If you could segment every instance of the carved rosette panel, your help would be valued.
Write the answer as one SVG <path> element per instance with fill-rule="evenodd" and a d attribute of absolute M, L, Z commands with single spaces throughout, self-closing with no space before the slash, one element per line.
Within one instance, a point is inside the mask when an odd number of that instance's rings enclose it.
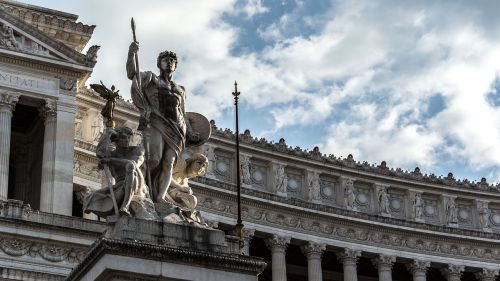
<path fill-rule="evenodd" d="M 489 209 L 491 210 L 490 221 L 490 225 L 494 228 L 500 229 L 500 209 L 493 208 Z"/>
<path fill-rule="evenodd" d="M 356 187 L 355 185 L 355 190 L 356 196 L 355 203 L 356 209 L 365 212 L 371 212 L 372 208 L 372 199 L 371 201 L 372 195 L 372 190 L 370 187 L 360 186 Z"/>
<path fill-rule="evenodd" d="M 86 249 L 79 249 L 53 244 L 44 244 L 27 240 L 7 238 L 0 238 L 0 249 L 6 254 L 10 256 L 19 257 L 25 256 L 34 258 L 39 257 L 50 262 L 67 262 L 73 264 L 81 263 L 86 252 Z"/>
<path fill-rule="evenodd" d="M 423 215 L 426 221 L 438 222 L 439 220 L 439 212 L 438 203 L 437 199 L 435 199 L 421 198 L 424 200 Z"/>
<path fill-rule="evenodd" d="M 473 214 L 472 205 L 470 204 L 460 204 L 459 202 L 458 206 L 457 215 L 458 222 L 461 227 L 466 227 L 470 228 L 474 226 L 473 223 Z"/>
<path fill-rule="evenodd" d="M 389 194 L 389 208 L 393 217 L 400 218 L 405 218 L 406 213 L 405 210 L 406 206 L 405 202 L 405 198 L 403 194 L 396 193 L 392 194 L 393 193 Z"/>
<path fill-rule="evenodd" d="M 304 189 L 303 185 L 304 179 L 303 175 L 301 175 L 297 173 L 286 171 L 287 176 L 288 178 L 287 193 L 289 197 L 299 198 L 303 198 L 303 189 Z"/>
<path fill-rule="evenodd" d="M 254 185 L 263 189 L 267 189 L 268 184 L 267 183 L 267 179 L 268 177 L 267 172 L 268 168 L 264 165 L 263 165 L 256 163 L 252 163 L 251 170 L 251 179 Z"/>
<path fill-rule="evenodd" d="M 322 201 L 330 205 L 335 205 L 336 201 L 337 194 L 336 187 L 337 189 L 337 184 L 335 180 L 334 179 L 326 178 L 326 177 L 321 179 L 321 197 Z"/>
<path fill-rule="evenodd" d="M 232 180 L 232 173 L 233 169 L 232 164 L 233 166 L 232 160 L 231 158 L 225 155 L 217 155 L 217 159 L 215 169 L 216 178 L 223 181 L 231 182 Z"/>

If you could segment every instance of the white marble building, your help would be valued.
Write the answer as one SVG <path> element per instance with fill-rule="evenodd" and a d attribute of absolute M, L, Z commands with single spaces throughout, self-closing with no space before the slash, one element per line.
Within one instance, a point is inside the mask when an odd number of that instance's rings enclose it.
<path fill-rule="evenodd" d="M 500 187 L 488 184 L 485 179 L 477 183 L 455 180 L 452 174 L 442 177 L 421 174 L 418 168 L 411 172 L 388 168 L 384 162 L 377 166 L 355 161 L 352 155 L 344 159 L 324 155 L 316 148 L 311 151 L 288 147 L 283 139 L 277 142 L 254 138 L 248 130 L 241 136 L 241 158 L 246 169 L 242 193 L 243 215 L 246 237 L 245 252 L 262 257 L 270 264 L 258 280 L 411 280 L 486 281 L 497 280 L 500 267 Z M 99 112 L 105 102 L 83 85 L 96 62 L 95 54 L 80 54 L 90 38 L 94 27 L 77 22 L 77 16 L 7 0 L 0 0 L 0 181 L 0 280 L 63 280 L 82 259 L 89 247 L 104 230 L 105 224 L 92 215 L 83 215 L 80 200 L 89 190 L 101 188 L 102 178 L 95 155 L 96 140 L 104 129 Z M 212 165 L 207 175 L 192 182 L 194 192 L 198 196 L 199 208 L 214 227 L 230 232 L 236 217 L 234 133 L 217 128 L 214 123 L 212 138 L 198 151 L 205 153 Z M 116 110 L 117 123 L 136 128 L 138 115 L 133 105 L 119 100 Z"/>

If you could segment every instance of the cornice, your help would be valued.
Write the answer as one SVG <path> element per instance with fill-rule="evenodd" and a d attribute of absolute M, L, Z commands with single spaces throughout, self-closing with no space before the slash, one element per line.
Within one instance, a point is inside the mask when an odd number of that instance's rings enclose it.
<path fill-rule="evenodd" d="M 444 235 L 453 235 L 465 237 L 472 237 L 480 239 L 487 239 L 496 240 L 500 243 L 500 233 L 491 233 L 469 229 L 450 227 L 412 221 L 404 219 L 384 217 L 378 215 L 361 212 L 352 211 L 337 207 L 308 202 L 298 199 L 284 197 L 269 193 L 258 191 L 252 189 L 242 188 L 241 193 L 245 202 L 244 206 L 252 206 L 257 207 L 265 205 L 277 212 L 290 213 L 300 213 L 301 217 L 309 219 L 331 219 L 333 216 L 346 222 L 355 222 L 362 225 L 376 227 L 383 226 L 395 229 L 404 229 L 411 232 L 432 232 Z M 202 194 L 230 201 L 235 201 L 236 186 L 232 184 L 208 178 L 196 178 L 191 181 L 196 196 Z"/>
<path fill-rule="evenodd" d="M 405 223 L 405 221 L 386 218 L 384 224 L 376 216 L 364 215 L 365 223 L 346 217 L 335 216 L 331 213 L 332 209 L 318 211 L 294 208 L 275 203 L 267 200 L 255 200 L 246 196 L 242 196 L 243 211 L 242 215 L 244 220 L 258 225 L 340 241 L 408 252 L 455 258 L 497 263 L 500 261 L 500 235 L 493 233 L 488 233 L 421 224 L 419 228 L 410 228 L 409 225 L 417 227 L 417 223 Z M 236 211 L 234 207 L 235 195 L 212 189 L 204 185 L 203 187 L 192 186 L 198 197 L 199 209 L 211 213 L 235 219 Z M 343 209 L 344 214 L 349 212 Z"/>
<path fill-rule="evenodd" d="M 56 41 L 46 34 L 40 31 L 35 27 L 29 24 L 23 20 L 12 15 L 5 9 L 0 9 L 0 18 L 4 19 L 13 25 L 19 28 L 28 33 L 57 51 L 66 56 L 72 59 L 76 62 L 84 66 L 92 68 L 97 62 L 88 58 L 84 55 L 69 47 L 60 42 Z"/>
<path fill-rule="evenodd" d="M 211 268 L 224 268 L 224 270 L 238 272 L 246 272 L 258 275 L 263 271 L 267 264 L 261 258 L 239 255 L 209 252 L 155 245 L 134 241 L 117 240 L 105 238 L 101 238 L 93 244 L 83 261 L 72 271 L 66 280 L 76 280 L 83 275 L 85 271 L 95 263 L 98 259 L 106 254 L 143 258 L 143 259 L 167 261 L 194 264 L 197 266 L 205 266 Z"/>

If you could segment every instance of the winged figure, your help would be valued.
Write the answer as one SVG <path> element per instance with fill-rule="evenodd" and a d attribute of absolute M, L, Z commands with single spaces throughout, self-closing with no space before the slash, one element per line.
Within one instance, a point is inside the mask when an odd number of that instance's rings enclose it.
<path fill-rule="evenodd" d="M 116 101 L 116 100 L 119 96 L 119 90 L 115 91 L 115 87 L 116 86 L 112 85 L 110 90 L 104 85 L 102 81 L 101 82 L 100 80 L 101 84 L 90 84 L 90 87 L 96 92 L 103 98 L 107 101 L 105 106 L 104 107 L 101 112 L 102 116 L 108 120 L 108 121 L 112 121 L 113 119 L 113 112 L 115 107 Z"/>

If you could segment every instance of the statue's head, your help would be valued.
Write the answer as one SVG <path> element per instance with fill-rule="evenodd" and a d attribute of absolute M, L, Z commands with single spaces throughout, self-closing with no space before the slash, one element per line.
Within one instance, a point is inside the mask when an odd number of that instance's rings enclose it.
<path fill-rule="evenodd" d="M 127 147 L 130 145 L 130 141 L 132 137 L 134 132 L 133 131 L 131 128 L 124 126 L 117 126 L 119 127 L 115 128 L 115 131 L 117 134 L 116 138 L 112 141 L 115 141 L 118 147 Z"/>
<path fill-rule="evenodd" d="M 208 165 L 208 158 L 204 155 L 200 153 L 194 153 L 191 157 L 186 160 L 186 170 L 188 178 L 191 178 L 205 175 Z"/>
<path fill-rule="evenodd" d="M 164 51 L 159 54 L 157 60 L 157 65 L 160 70 L 161 73 L 167 72 L 169 74 L 173 73 L 175 70 L 178 62 L 177 57 L 175 53 L 170 51 Z"/>

